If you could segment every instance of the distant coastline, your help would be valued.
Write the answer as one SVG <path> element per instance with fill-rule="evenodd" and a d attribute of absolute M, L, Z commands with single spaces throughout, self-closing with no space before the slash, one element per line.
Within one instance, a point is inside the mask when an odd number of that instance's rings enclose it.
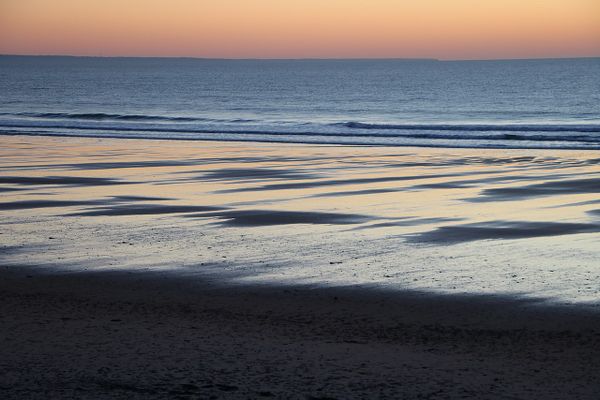
<path fill-rule="evenodd" d="M 0 57 L 45 58 L 78 58 L 111 59 L 159 59 L 188 60 L 215 61 L 394 61 L 417 62 L 467 62 L 471 61 L 475 62 L 492 61 L 539 61 L 562 60 L 589 60 L 599 59 L 600 55 L 573 57 L 537 57 L 515 58 L 494 58 L 468 59 L 411 58 L 375 57 L 356 58 L 352 57 L 346 58 L 340 58 L 336 57 L 328 58 L 319 57 L 293 58 L 229 58 L 207 57 L 185 56 L 143 56 L 93 55 L 50 54 L 0 54 Z"/>

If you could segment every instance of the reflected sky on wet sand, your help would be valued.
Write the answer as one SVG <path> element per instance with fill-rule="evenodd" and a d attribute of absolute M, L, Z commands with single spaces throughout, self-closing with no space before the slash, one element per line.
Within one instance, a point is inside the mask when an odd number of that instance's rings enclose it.
<path fill-rule="evenodd" d="M 0 261 L 5 265 L 26 265 L 87 269 L 173 269 L 226 279 L 269 283 L 286 282 L 332 285 L 363 284 L 456 293 L 497 293 L 549 298 L 570 302 L 587 302 L 600 300 L 600 222 L 597 199 L 600 192 L 600 166 L 594 152 L 578 151 L 444 149 L 228 143 L 25 137 L 4 137 L 0 157 Z"/>

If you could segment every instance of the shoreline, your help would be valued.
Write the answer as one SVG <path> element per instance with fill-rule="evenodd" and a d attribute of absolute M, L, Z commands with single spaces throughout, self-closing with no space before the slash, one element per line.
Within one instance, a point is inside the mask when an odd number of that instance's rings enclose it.
<path fill-rule="evenodd" d="M 357 147 L 372 148 L 411 149 L 470 150 L 491 150 L 508 151 L 512 150 L 523 151 L 571 151 L 582 152 L 596 151 L 600 150 L 600 147 L 540 147 L 496 146 L 475 147 L 471 146 L 442 146 L 411 144 L 407 145 L 397 144 L 377 144 L 353 143 L 354 142 L 344 143 L 310 142 L 290 141 L 264 140 L 250 139 L 246 140 L 236 139 L 225 139 L 221 138 L 217 139 L 203 138 L 170 138 L 148 137 L 141 136 L 135 137 L 131 137 L 112 135 L 82 135 L 54 134 L 34 133 L 30 134 L 18 132 L 20 133 L 1 133 L 0 136 L 44 137 L 59 138 L 124 140 L 160 141 L 187 142 L 198 142 L 244 144 L 273 144 L 307 146 Z M 209 134 L 211 133 L 218 134 L 222 132 L 203 132 Z M 225 132 L 225 134 L 240 134 L 236 133 Z M 288 135 L 293 136 L 293 134 L 286 133 L 281 135 Z"/>

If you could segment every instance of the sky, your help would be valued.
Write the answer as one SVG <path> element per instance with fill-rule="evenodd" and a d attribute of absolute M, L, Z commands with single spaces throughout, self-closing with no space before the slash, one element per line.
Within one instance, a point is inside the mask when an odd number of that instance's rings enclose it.
<path fill-rule="evenodd" d="M 162 56 L 226 58 L 409 58 L 478 59 L 600 56 L 600 0 L 239 0 L 0 0 L 0 54 L 52 54 L 106 56 Z"/>

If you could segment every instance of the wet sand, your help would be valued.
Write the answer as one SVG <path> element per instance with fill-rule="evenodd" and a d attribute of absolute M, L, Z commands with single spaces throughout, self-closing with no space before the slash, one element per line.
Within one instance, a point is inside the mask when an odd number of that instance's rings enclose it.
<path fill-rule="evenodd" d="M 600 383 L 600 278 L 599 221 L 600 161 L 594 152 L 576 151 L 434 149 L 27 137 L 5 137 L 0 152 L 0 298 L 0 392 L 3 398 L 339 398 L 596 398 Z"/>

